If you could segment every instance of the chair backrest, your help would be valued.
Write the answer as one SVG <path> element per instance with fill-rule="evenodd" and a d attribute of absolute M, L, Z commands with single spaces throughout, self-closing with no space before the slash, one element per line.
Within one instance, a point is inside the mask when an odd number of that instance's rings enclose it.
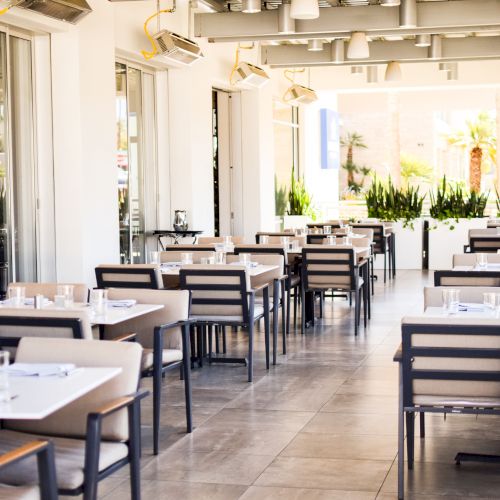
<path fill-rule="evenodd" d="M 499 248 L 500 250 L 500 236 L 471 236 L 469 242 L 470 250 L 472 253 L 483 252 L 491 252 L 496 253 Z"/>
<path fill-rule="evenodd" d="M 173 262 L 182 262 L 182 253 L 189 253 L 189 251 L 165 251 L 160 253 L 160 263 Z M 200 263 L 202 258 L 206 258 L 215 257 L 215 253 L 212 249 L 211 251 L 196 251 L 192 252 L 193 254 L 193 263 Z"/>
<path fill-rule="evenodd" d="M 225 238 L 224 236 L 212 237 L 202 237 L 200 236 L 197 241 L 197 244 L 202 245 L 210 244 L 223 243 L 225 242 Z M 231 241 L 234 245 L 238 244 L 242 244 L 244 241 L 244 237 L 240 236 L 230 236 L 231 240 Z"/>
<path fill-rule="evenodd" d="M 214 252 L 216 243 L 212 244 L 203 244 L 205 245 L 197 244 L 173 244 L 165 246 L 165 251 L 168 252 L 172 251 L 173 252 Z"/>
<path fill-rule="evenodd" d="M 483 303 L 483 293 L 491 292 L 496 293 L 500 293 L 500 288 L 494 287 L 479 286 L 475 287 L 468 286 L 464 287 L 452 287 L 460 291 L 460 301 L 467 303 Z M 428 307 L 441 307 L 443 304 L 443 290 L 448 287 L 424 287 L 424 309 Z"/>
<path fill-rule="evenodd" d="M 325 226 L 331 226 L 333 230 L 334 229 L 342 227 L 341 226 L 341 224 L 345 224 L 348 222 L 346 221 L 337 220 L 333 220 L 329 221 L 320 223 L 316 222 L 307 224 L 307 227 L 311 229 L 321 229 Z"/>
<path fill-rule="evenodd" d="M 434 271 L 434 286 L 478 286 L 495 287 L 500 286 L 500 271 L 464 271 L 444 270 Z"/>
<path fill-rule="evenodd" d="M 354 251 L 352 247 L 342 246 L 329 246 L 321 245 L 319 246 L 308 246 L 302 249 L 302 275 L 303 283 L 306 289 L 326 289 L 330 288 L 348 290 L 357 290 L 358 274 L 355 266 Z"/>
<path fill-rule="evenodd" d="M 475 266 L 477 262 L 477 254 L 465 253 L 467 254 L 457 254 L 453 255 L 453 267 L 458 266 Z M 500 263 L 500 255 L 493 253 L 487 253 L 487 259 L 488 263 Z"/>
<path fill-rule="evenodd" d="M 220 317 L 225 317 L 236 322 L 249 323 L 249 302 L 246 294 L 250 289 L 250 279 L 246 267 L 242 266 L 212 265 L 207 266 L 194 264 L 183 266 L 180 270 L 180 288 L 191 292 L 191 304 L 190 315 L 195 316 L 201 316 L 209 318 Z"/>
<path fill-rule="evenodd" d="M 98 288 L 135 288 L 158 289 L 162 288 L 162 279 L 159 265 L 153 264 L 121 264 L 119 265 L 101 265 L 95 268 L 96 278 Z"/>
<path fill-rule="evenodd" d="M 22 421 L 9 421 L 4 425 L 12 429 L 39 434 L 84 438 L 86 435 L 87 415 L 112 401 L 136 392 L 139 380 L 142 352 L 142 347 L 138 343 L 125 342 L 90 341 L 69 339 L 46 339 L 25 337 L 20 342 L 16 361 L 27 363 L 72 363 L 81 367 L 98 367 L 121 368 L 121 373 L 112 379 L 42 420 Z M 103 419 L 102 436 L 104 440 L 123 441 L 128 440 L 128 427 L 127 410 L 125 409 Z"/>
<path fill-rule="evenodd" d="M 488 236 L 486 235 L 493 236 L 498 234 L 498 233 L 496 228 L 482 228 L 478 229 L 469 229 L 468 231 L 468 235 L 469 241 L 471 237 L 482 236 Z"/>
<path fill-rule="evenodd" d="M 80 303 L 88 303 L 89 291 L 87 284 L 77 283 L 46 283 L 24 282 L 9 283 L 9 287 L 14 286 L 20 286 L 25 287 L 26 297 L 33 297 L 40 294 L 49 299 L 54 301 L 54 296 L 57 295 L 57 287 L 60 285 L 73 285 L 73 291 L 74 301 Z"/>
<path fill-rule="evenodd" d="M 362 228 L 366 229 L 370 229 L 373 231 L 374 253 L 378 254 L 383 253 L 387 251 L 386 239 L 386 235 L 387 231 L 386 226 L 382 223 L 357 223 L 352 225 L 352 230 L 355 231 Z"/>
<path fill-rule="evenodd" d="M 354 226 L 351 231 L 355 234 L 360 234 L 366 236 L 370 241 L 370 243 L 373 242 L 374 236 L 374 230 L 370 228 Z"/>
<path fill-rule="evenodd" d="M 283 245 L 279 243 L 274 244 L 269 244 L 254 244 L 236 245 L 234 248 L 234 254 L 239 255 L 240 253 L 261 254 L 276 254 L 286 256 L 286 251 Z"/>
<path fill-rule="evenodd" d="M 288 236 L 289 242 L 297 242 L 298 246 L 301 247 L 307 244 L 307 237 L 305 236 L 295 236 L 291 235 L 293 236 Z M 268 242 L 268 244 L 272 245 L 275 244 L 281 244 L 281 236 L 270 236 Z"/>
<path fill-rule="evenodd" d="M 403 403 L 405 407 L 432 405 L 433 400 L 444 406 L 453 406 L 453 401 L 460 403 L 466 399 L 489 398 L 500 399 L 500 331 L 498 320 L 482 321 L 479 325 L 477 319 L 441 317 L 427 318 L 420 317 L 414 318 L 409 317 L 402 320 L 403 360 Z"/>
<path fill-rule="evenodd" d="M 326 240 L 327 242 L 327 237 L 331 235 L 317 234 L 308 234 L 306 238 L 307 245 L 322 245 Z"/>
<path fill-rule="evenodd" d="M 145 348 L 154 348 L 154 331 L 155 327 L 170 323 L 187 320 L 189 316 L 189 292 L 184 290 L 167 290 L 121 289 L 109 289 L 108 296 L 110 300 L 134 299 L 140 304 L 159 304 L 165 306 L 161 309 L 147 314 L 115 325 L 104 327 L 104 339 L 112 339 L 123 333 L 132 332 L 136 333 L 138 342 Z M 164 336 L 164 348 L 181 350 L 182 342 L 180 328 L 167 330 Z"/>
<path fill-rule="evenodd" d="M 65 338 L 71 338 L 91 340 L 93 339 L 90 321 L 89 312 L 90 311 L 22 308 L 0 308 L 0 346 L 5 347 L 16 347 L 20 339 L 26 337 L 33 337 L 46 338 L 50 337 Z"/>
<path fill-rule="evenodd" d="M 256 243 L 259 243 L 260 239 L 259 239 L 261 235 L 272 237 L 270 236 L 278 236 L 276 237 L 285 236 L 294 236 L 295 232 L 294 231 L 290 229 L 291 230 L 287 230 L 280 232 L 260 232 L 256 233 Z"/>

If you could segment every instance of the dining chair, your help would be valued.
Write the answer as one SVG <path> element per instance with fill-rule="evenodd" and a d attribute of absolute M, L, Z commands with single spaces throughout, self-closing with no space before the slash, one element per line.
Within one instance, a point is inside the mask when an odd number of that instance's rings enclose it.
<path fill-rule="evenodd" d="M 158 264 L 118 264 L 114 265 L 100 265 L 95 268 L 97 287 L 101 289 L 106 288 L 130 288 L 153 289 L 161 289 L 163 284 L 160 268 Z"/>
<path fill-rule="evenodd" d="M 402 345 L 394 357 L 400 367 L 398 427 L 398 499 L 404 499 L 404 443 L 406 426 L 407 460 L 408 470 L 413 470 L 414 460 L 415 414 L 425 414 L 500 415 L 500 330 L 496 320 L 483 321 L 479 324 L 477 318 L 425 317 L 407 317 L 402 319 Z M 457 464 L 468 459 L 483 461 L 489 461 L 489 456 L 459 453 L 454 457 Z"/>
<path fill-rule="evenodd" d="M 469 247 L 471 253 L 479 253 L 477 252 L 487 253 L 489 252 L 496 253 L 499 248 L 500 250 L 500 235 L 496 236 L 492 236 L 484 235 L 482 236 L 478 235 L 476 236 L 471 236 L 469 240 Z"/>
<path fill-rule="evenodd" d="M 173 244 L 169 245 L 166 245 L 164 251 L 167 252 L 209 252 L 215 252 L 216 247 L 214 246 L 217 244 L 203 244 L 205 245 L 197 244 Z"/>
<path fill-rule="evenodd" d="M 18 486 L 10 484 L 0 484 L 0 499 L 5 500 L 57 500 L 57 485 L 53 444 L 46 440 L 37 439 L 21 445 L 12 442 L 12 447 L 6 446 L 7 450 L 0 454 L 0 470 L 7 468 L 11 469 L 15 473 L 18 463 L 24 460 L 28 459 L 36 458 L 38 486 Z"/>
<path fill-rule="evenodd" d="M 82 283 L 51 283 L 47 282 L 43 283 L 31 282 L 13 282 L 8 285 L 9 287 L 19 286 L 25 288 L 25 297 L 33 297 L 40 294 L 52 301 L 57 293 L 58 286 L 65 285 L 69 285 L 73 286 L 73 297 L 75 302 L 80 303 L 87 303 L 89 298 L 89 289 L 87 285 Z"/>
<path fill-rule="evenodd" d="M 246 328 L 248 337 L 248 358 L 244 359 L 217 357 L 215 361 L 225 363 L 240 363 L 247 364 L 248 382 L 253 382 L 254 330 L 254 323 L 264 318 L 265 329 L 266 368 L 269 368 L 269 338 L 270 332 L 269 309 L 269 288 L 268 284 L 255 288 L 251 288 L 249 272 L 245 266 L 207 265 L 184 265 L 180 270 L 180 288 L 191 292 L 190 322 L 203 328 L 220 325 L 225 326 Z M 258 291 L 263 291 L 263 305 L 256 304 L 255 297 Z M 211 350 L 209 349 L 209 362 L 214 361 Z"/>
<path fill-rule="evenodd" d="M 347 293 L 353 293 L 355 308 L 355 335 L 357 335 L 360 321 L 361 302 L 363 301 L 364 323 L 366 328 L 367 312 L 367 297 L 365 280 L 360 275 L 360 271 L 353 247 L 342 246 L 330 247 L 323 245 L 311 245 L 302 249 L 302 304 L 301 333 L 305 332 L 306 310 L 306 293 L 313 297 L 316 292 L 323 293 L 328 290 L 339 291 Z"/>
<path fill-rule="evenodd" d="M 103 331 L 104 339 L 111 340 L 120 336 L 125 332 L 134 332 L 136 341 L 143 347 L 143 355 L 141 367 L 141 377 L 153 377 L 153 449 L 156 456 L 159 451 L 159 439 L 162 383 L 165 373 L 176 368 L 181 368 L 184 382 L 187 432 L 192 432 L 192 415 L 190 339 L 188 319 L 189 315 L 189 292 L 180 290 L 165 290 L 123 289 L 109 289 L 108 294 L 109 300 L 121 300 L 134 299 L 139 304 L 161 304 L 163 308 L 145 315 L 122 322 L 118 325 L 105 326 Z"/>
<path fill-rule="evenodd" d="M 464 245 L 464 253 L 471 253 L 470 244 L 471 237 L 494 236 L 498 234 L 496 227 L 492 228 L 488 227 L 486 228 L 474 228 L 468 230 L 468 240 L 467 238 L 468 243 Z"/>
<path fill-rule="evenodd" d="M 300 274 L 300 266 L 296 261 L 296 254 L 288 252 L 280 242 L 271 242 L 267 244 L 255 244 L 237 245 L 234 250 L 235 256 L 244 253 L 249 253 L 254 255 L 261 254 L 273 254 L 283 256 L 285 263 L 284 275 L 286 275 L 286 279 L 284 282 L 284 292 L 286 296 L 281 298 L 286 302 L 286 307 L 282 307 L 282 327 L 284 326 L 286 335 L 290 332 L 291 318 L 291 295 L 293 290 L 294 308 L 294 322 L 296 322 L 298 305 L 300 294 L 301 279 Z"/>
<path fill-rule="evenodd" d="M 395 236 L 390 242 L 390 236 L 386 226 L 382 223 L 356 223 L 351 226 L 353 231 L 364 228 L 365 229 L 371 229 L 373 232 L 373 240 L 374 244 L 373 249 L 374 256 L 383 255 L 384 263 L 384 283 L 386 283 L 387 277 L 387 272 L 389 269 L 389 278 L 393 277 L 393 267 L 395 267 Z"/>
<path fill-rule="evenodd" d="M 467 303 L 472 303 L 483 304 L 483 293 L 500 293 L 500 288 L 496 287 L 480 286 L 458 286 L 460 287 L 453 286 L 452 288 L 459 291 L 459 296 L 460 302 Z M 428 307 L 443 307 L 443 290 L 450 287 L 432 287 L 424 287 L 424 310 Z"/>
<path fill-rule="evenodd" d="M 479 270 L 438 270 L 434 272 L 434 286 L 483 286 L 500 287 L 500 270 L 487 270 L 483 271 Z"/>
<path fill-rule="evenodd" d="M 159 253 L 160 263 L 163 264 L 170 262 L 175 262 L 180 263 L 182 260 L 182 254 L 186 252 L 178 251 L 164 251 Z M 163 287 L 166 289 L 179 289 L 179 276 L 177 275 L 162 274 Z M 197 264 L 201 263 L 201 259 L 206 258 L 215 258 L 215 251 L 213 250 L 207 251 L 203 250 L 201 251 L 192 251 L 192 257 L 193 263 Z"/>
<path fill-rule="evenodd" d="M 11 443 L 29 442 L 39 438 L 50 440 L 54 444 L 58 490 L 60 495 L 83 495 L 84 500 L 96 500 L 99 482 L 126 465 L 129 465 L 131 494 L 133 500 L 140 500 L 140 401 L 148 392 L 137 392 L 142 356 L 142 346 L 133 342 L 116 342 L 24 337 L 19 344 L 16 361 L 23 363 L 71 363 L 83 367 L 121 368 L 119 375 L 42 420 L 14 420 L 4 421 L 0 434 L 0 452 L 6 451 Z M 0 470 L 0 483 L 24 485 L 37 484 L 37 473 L 35 463 L 31 462 L 19 462 L 15 468 Z"/>
<path fill-rule="evenodd" d="M 285 236 L 290 237 L 295 235 L 295 232 L 292 230 L 284 230 L 286 231 L 265 232 L 257 232 L 255 236 L 255 241 L 257 244 L 260 243 L 260 236 L 276 237 L 280 237 Z"/>
<path fill-rule="evenodd" d="M 269 284 L 273 284 L 269 288 L 269 294 L 272 299 L 271 304 L 271 310 L 273 314 L 273 365 L 276 365 L 277 357 L 277 345 L 279 309 L 281 308 L 282 312 L 282 352 L 286 355 L 286 324 L 285 320 L 286 296 L 286 282 L 288 278 L 285 272 L 285 258 L 283 255 L 274 253 L 261 253 L 257 252 L 251 254 L 251 260 L 261 265 L 276 267 L 268 272 L 250 278 L 252 288 L 259 288 L 264 285 Z M 227 263 L 235 263 L 239 262 L 240 256 L 237 254 L 227 256 Z M 263 291 L 256 292 L 255 303 L 263 306 Z"/>
<path fill-rule="evenodd" d="M 201 237 L 201 235 L 198 239 L 197 244 L 201 245 L 212 244 L 224 243 L 225 242 L 225 238 L 224 236 L 212 237 Z M 230 236 L 231 240 L 231 242 L 235 245 L 244 243 L 244 237 L 240 236 Z"/>

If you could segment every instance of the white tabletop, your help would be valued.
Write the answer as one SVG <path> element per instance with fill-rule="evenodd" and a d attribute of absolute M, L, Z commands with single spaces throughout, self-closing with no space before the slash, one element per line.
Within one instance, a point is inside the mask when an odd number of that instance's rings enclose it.
<path fill-rule="evenodd" d="M 9 377 L 11 401 L 0 403 L 0 419 L 17 419 L 36 420 L 44 418 L 115 377 L 121 372 L 121 368 L 81 368 L 67 376 L 27 377 Z"/>
<path fill-rule="evenodd" d="M 442 307 L 427 307 L 423 314 L 423 319 L 428 318 L 440 318 L 463 319 L 471 320 L 470 319 L 486 320 L 489 324 L 491 321 L 500 322 L 500 317 L 491 309 L 487 308 L 481 304 L 473 304 L 461 303 L 459 306 L 459 312 L 451 314 L 447 312 L 446 313 Z"/>
<path fill-rule="evenodd" d="M 453 267 L 452 271 L 500 271 L 500 263 L 488 263 L 487 266 L 486 266 L 482 268 L 476 265 L 474 266 L 457 266 Z"/>
<path fill-rule="evenodd" d="M 257 265 L 259 266 L 249 268 L 248 273 L 250 277 L 255 277 L 268 272 L 273 271 L 280 267 L 276 265 Z M 169 267 L 163 266 L 161 271 L 163 275 L 178 276 L 180 268 L 179 266 L 173 267 Z M 229 270 L 233 265 L 242 265 L 236 262 L 231 264 L 226 264 Z"/>

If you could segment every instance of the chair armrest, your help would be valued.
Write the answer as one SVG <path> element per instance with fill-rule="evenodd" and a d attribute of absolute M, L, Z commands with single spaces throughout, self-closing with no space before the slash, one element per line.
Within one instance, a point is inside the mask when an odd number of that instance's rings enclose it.
<path fill-rule="evenodd" d="M 403 356 L 402 348 L 402 344 L 400 344 L 400 345 L 395 353 L 393 357 L 393 361 L 396 362 L 402 362 Z"/>
<path fill-rule="evenodd" d="M 190 320 L 179 320 L 181 321 L 177 321 L 160 325 L 158 327 L 162 332 L 169 329 L 178 327 L 182 327 L 182 326 L 187 324 L 188 325 L 191 323 Z"/>
<path fill-rule="evenodd" d="M 253 294 L 254 294 L 259 291 L 263 291 L 265 289 L 269 287 L 269 283 L 265 283 L 265 284 L 260 285 L 253 288 L 246 293 Z"/>
<path fill-rule="evenodd" d="M 49 441 L 37 440 L 25 444 L 0 455 L 0 468 L 17 462 L 18 461 L 31 456 L 47 449 L 49 445 Z"/>
<path fill-rule="evenodd" d="M 124 333 L 126 334 L 122 334 L 112 339 L 112 341 L 120 342 L 129 341 L 135 341 L 137 336 L 137 334 L 135 333 Z"/>
<path fill-rule="evenodd" d="M 100 408 L 93 412 L 89 413 L 88 417 L 95 416 L 93 417 L 103 418 L 108 416 L 124 408 L 129 406 L 137 401 L 141 400 L 149 395 L 149 391 L 145 390 L 141 390 L 132 395 L 121 397 L 107 403 Z"/>
<path fill-rule="evenodd" d="M 287 280 L 289 276 L 288 274 L 285 274 L 279 277 L 280 278 L 275 278 L 275 281 L 279 281 L 280 282 L 285 281 Z"/>

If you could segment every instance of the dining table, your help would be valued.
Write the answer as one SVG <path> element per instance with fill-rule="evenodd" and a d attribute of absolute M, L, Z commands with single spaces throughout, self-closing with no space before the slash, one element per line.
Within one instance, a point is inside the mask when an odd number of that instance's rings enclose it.
<path fill-rule="evenodd" d="M 276 265 L 263 265 L 259 264 L 248 268 L 248 274 L 250 278 L 260 276 L 263 274 L 274 271 L 280 267 Z M 163 263 L 161 266 L 161 274 L 168 276 L 178 276 L 182 267 L 182 263 L 176 262 L 171 262 L 169 263 Z M 236 262 L 229 264 L 225 264 L 229 269 L 236 265 L 244 265 Z"/>

